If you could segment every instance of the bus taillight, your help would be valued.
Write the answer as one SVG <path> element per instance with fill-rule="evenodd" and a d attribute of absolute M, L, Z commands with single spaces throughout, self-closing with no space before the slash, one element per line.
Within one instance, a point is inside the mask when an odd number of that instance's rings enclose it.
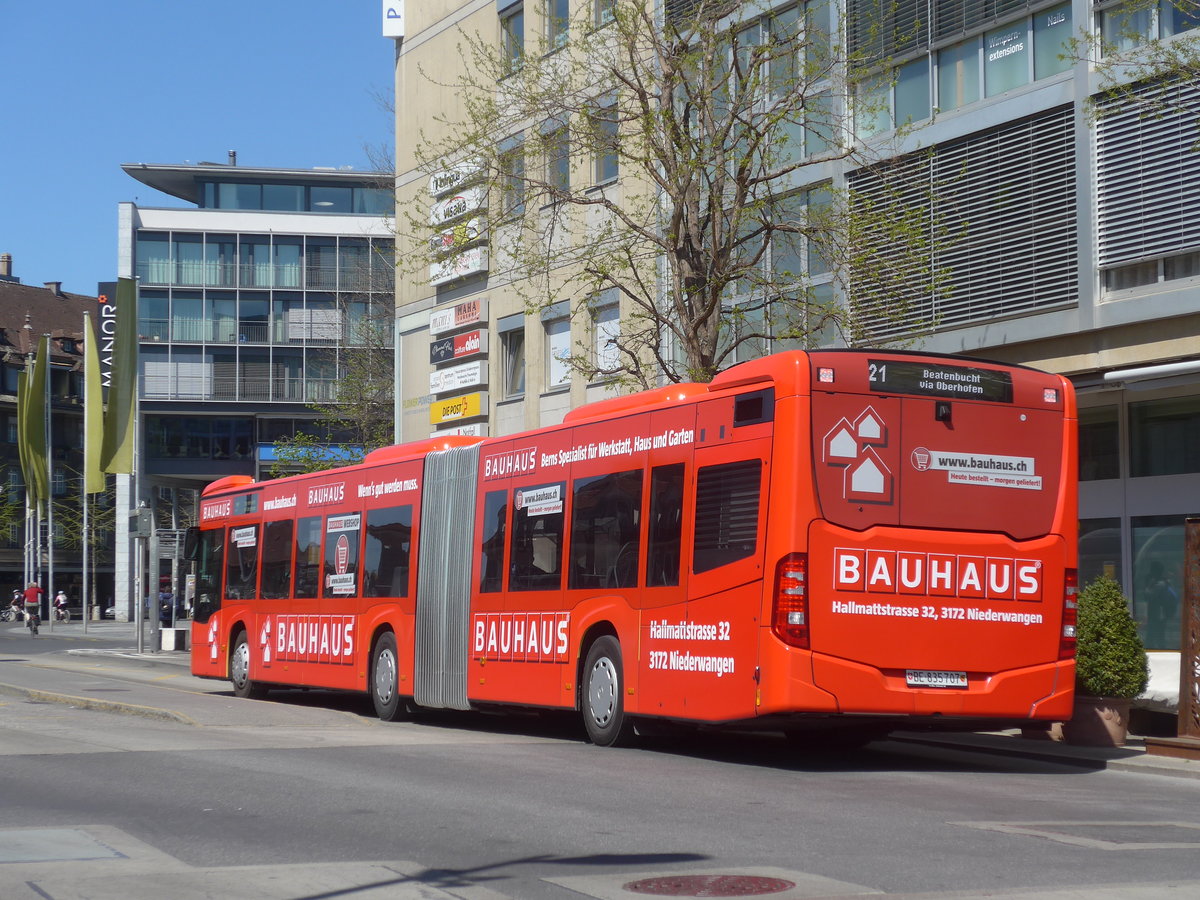
<path fill-rule="evenodd" d="M 807 650 L 810 645 L 808 620 L 807 573 L 807 553 L 791 553 L 779 561 L 776 572 L 772 619 L 772 629 L 775 635 L 788 645 Z"/>
<path fill-rule="evenodd" d="M 1074 657 L 1076 652 L 1076 630 L 1078 614 L 1078 574 L 1076 569 L 1067 569 L 1065 573 L 1062 626 L 1059 654 L 1059 659 L 1069 659 Z"/>

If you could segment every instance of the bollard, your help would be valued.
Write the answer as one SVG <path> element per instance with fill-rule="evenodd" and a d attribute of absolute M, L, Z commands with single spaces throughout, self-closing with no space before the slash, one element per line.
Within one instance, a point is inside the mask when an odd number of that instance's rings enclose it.
<path fill-rule="evenodd" d="M 97 606 L 93 605 L 91 609 L 91 621 L 97 622 L 101 621 L 101 609 Z"/>

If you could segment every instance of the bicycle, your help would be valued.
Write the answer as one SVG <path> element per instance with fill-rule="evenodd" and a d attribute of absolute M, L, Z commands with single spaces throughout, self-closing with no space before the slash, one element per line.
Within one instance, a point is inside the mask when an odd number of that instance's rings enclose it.
<path fill-rule="evenodd" d="M 59 622 L 68 623 L 70 622 L 71 616 L 70 611 L 65 607 L 56 607 L 54 613 L 55 621 Z"/>
<path fill-rule="evenodd" d="M 4 607 L 0 607 L 0 622 L 10 622 L 18 619 L 21 613 L 12 606 L 6 606 Z"/>
<path fill-rule="evenodd" d="M 26 611 L 25 615 L 26 621 L 26 626 L 31 632 L 31 636 L 37 636 L 39 632 L 40 616 L 35 612 Z"/>

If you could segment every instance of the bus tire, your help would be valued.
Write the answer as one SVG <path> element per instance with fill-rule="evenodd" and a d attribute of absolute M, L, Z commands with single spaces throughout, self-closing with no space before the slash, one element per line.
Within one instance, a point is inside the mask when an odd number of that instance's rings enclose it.
<path fill-rule="evenodd" d="M 634 726 L 624 712 L 624 680 L 620 645 L 615 637 L 605 635 L 596 640 L 589 650 L 584 667 L 581 709 L 585 728 L 590 741 L 599 746 L 617 746 L 628 745 L 634 737 Z"/>
<path fill-rule="evenodd" d="M 229 678 L 233 687 L 233 692 L 236 697 L 247 699 L 260 699 L 266 695 L 266 689 L 260 684 L 249 679 L 250 653 L 249 642 L 245 631 L 240 631 L 236 639 L 230 658 L 229 669 Z"/>
<path fill-rule="evenodd" d="M 370 674 L 370 693 L 376 714 L 383 721 L 394 721 L 400 718 L 404 709 L 404 705 L 399 692 L 398 671 L 398 656 L 397 645 L 394 633 L 386 632 L 379 637 L 372 654 Z"/>

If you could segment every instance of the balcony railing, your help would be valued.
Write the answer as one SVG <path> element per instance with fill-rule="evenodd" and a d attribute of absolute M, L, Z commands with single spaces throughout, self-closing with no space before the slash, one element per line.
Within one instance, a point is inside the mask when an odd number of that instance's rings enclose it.
<path fill-rule="evenodd" d="M 268 264 L 209 263 L 194 261 L 149 260 L 137 263 L 136 272 L 143 285 L 193 287 L 294 289 L 391 292 L 390 272 L 379 268 L 369 271 L 358 268 L 344 268 L 316 263 Z"/>
<path fill-rule="evenodd" d="M 169 342 L 190 343 L 303 345 L 321 347 L 345 346 L 356 347 L 372 345 L 393 346 L 391 331 L 369 327 L 358 321 L 345 325 L 337 315 L 326 319 L 289 315 L 272 317 L 269 321 L 238 321 L 228 318 L 209 320 L 186 318 L 167 319 L 139 317 L 139 333 L 141 342 Z M 303 310 L 289 310 L 294 314 Z"/>
<path fill-rule="evenodd" d="M 228 374 L 220 372 L 200 372 L 173 373 L 165 369 L 147 373 L 142 379 L 142 397 L 153 400 L 193 400 L 243 402 L 278 402 L 307 403 L 336 401 L 339 380 L 330 378 L 304 378 L 284 376 L 263 378 L 250 374 Z"/>

